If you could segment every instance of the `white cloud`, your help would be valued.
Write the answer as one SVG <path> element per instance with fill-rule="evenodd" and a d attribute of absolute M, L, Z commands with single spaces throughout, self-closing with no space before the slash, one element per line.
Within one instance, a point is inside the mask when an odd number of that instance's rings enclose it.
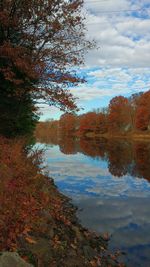
<path fill-rule="evenodd" d="M 118 84 L 114 85 L 114 87 L 110 88 L 108 83 L 105 81 L 103 82 L 94 82 L 96 83 L 90 86 L 88 85 L 84 85 L 75 89 L 72 89 L 71 91 L 75 96 L 79 98 L 78 103 L 82 103 L 84 101 L 89 101 L 97 99 L 95 100 L 97 100 L 107 96 L 110 97 L 114 97 L 112 96 L 116 95 L 116 91 L 118 93 L 119 92 L 123 94 L 124 92 L 128 93 L 130 89 L 125 86 L 126 85 Z M 104 87 L 109 86 L 106 88 Z M 101 83 L 101 87 L 100 85 Z"/>
<path fill-rule="evenodd" d="M 140 36 L 142 38 L 143 35 L 143 38 L 150 39 L 150 19 L 144 20 L 143 20 L 139 18 L 132 18 L 134 17 L 130 18 L 126 21 L 122 21 L 117 24 L 116 27 L 119 33 L 122 34 L 129 36 L 133 39 L 135 37 Z"/>
<path fill-rule="evenodd" d="M 125 70 L 120 69 L 122 68 L 108 68 L 106 69 L 102 69 L 94 71 L 89 72 L 89 76 L 92 76 L 98 79 L 99 78 L 111 79 L 111 81 L 120 82 L 127 82 L 132 80 L 132 78 L 131 74 L 130 74 Z"/>
<path fill-rule="evenodd" d="M 85 8 L 86 8 L 95 14 L 102 13 L 102 15 L 104 11 L 108 12 L 112 11 L 116 11 L 125 10 L 132 8 L 131 2 L 126 0 L 111 0 L 99 1 L 85 0 Z"/>
<path fill-rule="evenodd" d="M 99 50 L 91 51 L 87 57 L 87 64 L 90 66 L 98 65 L 96 66 L 109 66 L 107 65 L 123 67 L 121 66 L 132 67 L 149 67 L 150 53 L 150 19 L 145 19 L 141 14 L 141 17 L 136 17 L 131 14 L 133 13 L 119 12 L 122 10 L 133 10 L 138 9 L 146 10 L 143 3 L 142 5 L 140 1 L 135 1 L 133 6 L 132 1 L 122 0 L 117 0 L 102 2 L 93 2 L 87 0 L 88 4 L 84 5 L 88 8 L 87 18 L 88 36 L 92 38 L 96 39 Z M 109 14 L 110 11 L 120 11 L 117 13 L 113 12 Z M 102 12 L 103 9 L 106 12 Z"/>
<path fill-rule="evenodd" d="M 142 91 L 149 90 L 150 86 L 150 69 L 146 68 L 122 68 L 118 67 L 110 68 L 112 67 L 108 67 L 106 68 L 101 68 L 96 70 L 92 70 L 88 72 L 88 83 L 83 85 L 79 86 L 76 88 L 71 89 L 71 91 L 75 96 L 79 98 L 79 104 L 83 101 L 90 101 L 95 99 L 99 100 L 103 98 L 104 97 L 113 97 L 119 94 L 124 95 L 128 94 L 132 94 L 135 91 Z"/>

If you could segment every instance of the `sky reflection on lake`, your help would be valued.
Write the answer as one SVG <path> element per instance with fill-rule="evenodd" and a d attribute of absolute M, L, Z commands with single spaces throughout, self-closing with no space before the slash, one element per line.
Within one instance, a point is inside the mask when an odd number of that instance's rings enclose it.
<path fill-rule="evenodd" d="M 110 171 L 110 163 L 111 165 L 111 170 L 115 171 L 116 165 L 112 165 L 112 163 L 107 156 L 107 150 L 103 157 L 95 157 L 93 158 L 85 153 L 77 152 L 73 154 L 65 154 L 61 152 L 59 146 L 55 146 L 47 145 L 47 148 L 45 152 L 45 161 L 50 174 L 55 180 L 55 182 L 61 191 L 72 198 L 74 203 L 79 207 L 78 216 L 83 225 L 91 229 L 100 233 L 107 232 L 111 235 L 110 248 L 115 249 L 119 248 L 126 252 L 127 252 L 126 259 L 128 266 L 133 267 L 150 267 L 150 210 L 149 206 L 150 196 L 150 185 L 149 181 L 143 178 L 138 174 L 137 170 L 141 170 L 141 168 L 137 168 L 133 159 L 127 160 L 123 166 L 123 161 L 121 161 L 123 172 L 118 178 L 115 173 L 115 177 Z M 132 176 L 131 173 L 137 173 L 137 177 Z M 112 151 L 108 151 L 109 156 L 112 156 Z M 121 159 L 122 154 L 118 155 Z M 78 151 L 81 151 L 79 147 L 78 145 Z M 131 170 L 131 166 L 135 171 Z M 129 152 L 130 156 L 133 153 Z M 124 166 L 128 169 L 126 170 Z"/>

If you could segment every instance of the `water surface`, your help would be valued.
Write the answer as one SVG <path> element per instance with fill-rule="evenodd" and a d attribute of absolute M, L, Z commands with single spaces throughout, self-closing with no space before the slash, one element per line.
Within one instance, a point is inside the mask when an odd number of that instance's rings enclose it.
<path fill-rule="evenodd" d="M 125 140 L 120 141 L 114 140 L 106 140 L 104 139 L 91 141 L 90 139 L 84 139 L 76 141 L 73 139 L 66 139 L 64 138 L 54 145 L 47 143 L 45 154 L 45 161 L 50 174 L 55 180 L 55 182 L 60 190 L 67 195 L 72 198 L 74 204 L 78 206 L 78 216 L 82 224 L 90 229 L 99 233 L 108 232 L 111 236 L 109 247 L 113 250 L 120 249 L 126 253 L 125 258 L 128 267 L 150 267 L 150 206 L 149 208 L 150 198 L 150 143 L 146 142 L 129 142 Z"/>

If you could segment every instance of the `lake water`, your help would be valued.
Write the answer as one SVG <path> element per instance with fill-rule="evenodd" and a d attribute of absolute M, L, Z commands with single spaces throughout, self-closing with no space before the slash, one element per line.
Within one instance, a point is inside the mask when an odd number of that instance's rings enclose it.
<path fill-rule="evenodd" d="M 125 256 L 126 265 L 132 267 L 150 267 L 150 143 L 139 141 L 134 142 L 111 140 L 104 139 L 91 141 L 90 139 L 84 139 L 77 141 L 73 139 L 68 139 L 64 138 L 54 145 L 47 142 L 46 148 L 44 156 L 47 167 L 50 176 L 54 178 L 56 184 L 60 190 L 68 196 L 72 198 L 73 203 L 79 208 L 77 214 L 82 225 L 90 229 L 99 233 L 103 233 L 107 232 L 111 237 L 109 245 L 111 250 L 115 250 L 119 249 L 127 254 Z"/>

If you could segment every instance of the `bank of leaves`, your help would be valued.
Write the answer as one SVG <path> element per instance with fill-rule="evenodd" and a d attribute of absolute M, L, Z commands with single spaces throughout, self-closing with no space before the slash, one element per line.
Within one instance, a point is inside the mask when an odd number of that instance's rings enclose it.
<path fill-rule="evenodd" d="M 10 140 L 0 137 L 0 199 L 1 204 L 0 211 L 1 216 L 0 221 L 0 251 L 17 251 L 26 261 L 30 262 L 35 266 L 43 266 L 41 267 L 56 266 L 72 267 L 75 266 L 121 266 L 117 261 L 117 255 L 112 255 L 107 252 L 107 242 L 105 237 L 101 237 L 88 231 L 79 224 L 75 215 L 75 209 L 70 203 L 67 197 L 59 193 L 52 180 L 40 172 L 39 165 L 41 162 L 40 152 L 36 151 L 27 155 L 23 140 Z"/>

